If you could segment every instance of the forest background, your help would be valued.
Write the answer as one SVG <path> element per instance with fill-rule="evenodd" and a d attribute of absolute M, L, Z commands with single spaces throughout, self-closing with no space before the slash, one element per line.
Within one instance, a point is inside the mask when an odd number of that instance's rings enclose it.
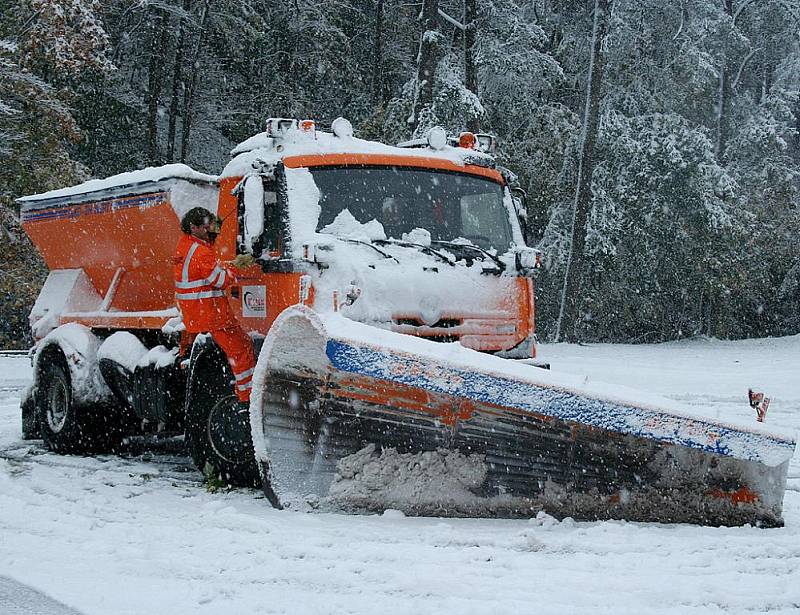
<path fill-rule="evenodd" d="M 396 143 L 441 124 L 454 135 L 469 127 L 498 136 L 501 163 L 516 174 L 527 195 L 528 244 L 544 251 L 544 268 L 536 275 L 539 337 L 550 339 L 555 334 L 567 264 L 585 125 L 596 123 L 589 177 L 587 219 L 572 333 L 579 340 L 652 342 L 702 334 L 729 339 L 800 333 L 800 215 L 797 208 L 800 185 L 800 0 L 325 0 L 0 0 L 0 348 L 27 345 L 27 313 L 46 275 L 45 267 L 20 229 L 15 198 L 129 170 L 177 161 L 214 175 L 222 169 L 233 145 L 262 130 L 268 116 L 312 118 L 324 126 L 340 115 L 352 120 L 357 136 Z M 595 106 L 587 105 L 590 82 Z"/>

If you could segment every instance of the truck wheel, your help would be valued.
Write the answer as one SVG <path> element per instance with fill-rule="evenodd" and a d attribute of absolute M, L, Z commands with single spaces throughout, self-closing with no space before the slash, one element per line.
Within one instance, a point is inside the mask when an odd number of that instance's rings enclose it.
<path fill-rule="evenodd" d="M 237 398 L 232 394 L 231 377 L 225 361 L 217 358 L 210 360 L 201 359 L 201 365 L 196 366 L 187 396 L 186 417 L 186 443 L 188 451 L 196 467 L 202 472 L 207 473 L 212 470 L 215 477 L 232 486 L 247 487 L 257 487 L 261 484 L 252 444 L 249 412 L 241 412 Z"/>
<path fill-rule="evenodd" d="M 59 349 L 46 350 L 39 362 L 38 386 L 35 395 L 35 413 L 40 435 L 49 449 L 61 453 L 81 453 L 109 451 L 118 446 L 122 438 L 120 427 L 113 424 L 112 415 L 100 405 L 80 405 L 74 402 L 70 371 L 63 353 Z"/>

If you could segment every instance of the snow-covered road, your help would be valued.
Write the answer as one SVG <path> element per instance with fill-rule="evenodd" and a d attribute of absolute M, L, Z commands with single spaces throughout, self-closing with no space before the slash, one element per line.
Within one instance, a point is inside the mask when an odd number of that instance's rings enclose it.
<path fill-rule="evenodd" d="M 528 613 L 565 615 L 575 613 L 800 613 L 800 460 L 793 458 L 784 512 L 786 527 L 773 530 L 601 522 L 597 523 L 556 522 L 548 516 L 527 521 L 408 519 L 390 511 L 380 516 L 346 516 L 273 511 L 256 490 L 208 494 L 185 458 L 164 446 L 154 452 L 132 450 L 122 457 L 63 457 L 44 452 L 39 442 L 22 442 L 19 425 L 19 390 L 31 378 L 26 358 L 0 358 L 0 574 L 39 590 L 86 615 L 161 614 L 374 613 Z M 713 409 L 720 417 L 753 418 L 745 396 L 750 385 L 773 396 L 767 423 L 800 429 L 800 336 L 790 338 L 728 342 L 702 340 L 647 346 L 543 346 L 539 356 L 558 370 L 589 374 L 591 379 L 633 386 Z"/>

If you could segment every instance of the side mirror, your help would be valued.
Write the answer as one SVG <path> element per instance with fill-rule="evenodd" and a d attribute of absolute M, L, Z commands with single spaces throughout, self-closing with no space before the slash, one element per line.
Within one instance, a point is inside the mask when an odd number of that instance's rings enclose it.
<path fill-rule="evenodd" d="M 243 188 L 244 218 L 244 227 L 243 231 L 244 239 L 244 246 L 247 251 L 252 253 L 254 241 L 258 239 L 262 234 L 264 230 L 264 192 L 263 181 L 261 177 L 257 175 L 252 175 L 246 178 Z"/>
<path fill-rule="evenodd" d="M 528 275 L 532 274 L 534 270 L 541 267 L 541 259 L 542 253 L 537 249 L 526 247 L 521 247 L 516 250 L 515 255 L 516 270 L 524 275 Z"/>

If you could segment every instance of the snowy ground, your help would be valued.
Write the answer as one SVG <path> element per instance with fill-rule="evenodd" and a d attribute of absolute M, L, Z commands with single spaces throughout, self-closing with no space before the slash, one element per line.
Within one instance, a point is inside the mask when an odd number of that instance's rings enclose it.
<path fill-rule="evenodd" d="M 22 442 L 19 424 L 19 391 L 31 377 L 26 359 L 0 357 L 0 575 L 27 585 L 87 615 L 135 614 L 402 613 L 527 613 L 568 615 L 574 613 L 800 613 L 800 459 L 793 458 L 785 501 L 784 529 L 718 528 L 613 522 L 454 520 L 405 518 L 391 511 L 381 516 L 344 516 L 273 511 L 257 491 L 208 494 L 184 457 L 164 446 L 155 451 L 132 450 L 122 457 L 61 457 L 44 452 L 39 442 Z M 754 420 L 746 399 L 748 385 L 773 396 L 767 423 L 800 429 L 799 337 L 735 342 L 700 340 L 649 346 L 542 346 L 539 356 L 559 370 L 589 374 L 591 379 L 624 384 L 660 393 L 686 403 L 707 406 L 720 416 Z"/>

